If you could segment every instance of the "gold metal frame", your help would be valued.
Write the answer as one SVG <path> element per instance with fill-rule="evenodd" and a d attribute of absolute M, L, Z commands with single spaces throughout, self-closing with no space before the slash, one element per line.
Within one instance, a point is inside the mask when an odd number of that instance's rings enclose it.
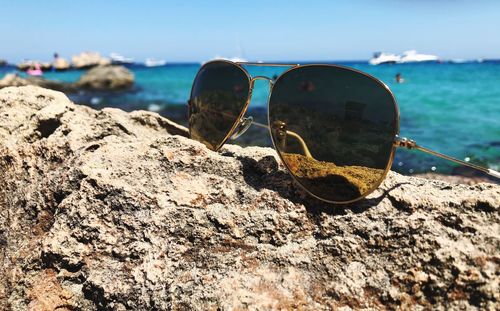
<path fill-rule="evenodd" d="M 400 117 L 399 113 L 399 109 L 394 95 L 387 85 L 378 79 L 368 74 L 358 70 L 344 66 L 329 64 L 310 64 L 304 65 L 296 64 L 274 63 L 234 62 L 226 60 L 214 60 L 204 64 L 199 70 L 195 80 L 203 67 L 214 62 L 222 62 L 234 65 L 242 71 L 248 79 L 249 87 L 248 98 L 241 112 L 235 121 L 229 132 L 223 140 L 213 151 L 219 150 L 233 134 L 233 133 L 240 123 L 249 106 L 255 81 L 261 79 L 269 82 L 270 88 L 267 103 L 267 117 L 268 125 L 261 124 L 256 122 L 251 123 L 258 126 L 268 128 L 273 145 L 280 159 L 285 166 L 292 177 L 309 195 L 326 202 L 337 204 L 348 204 L 362 199 L 377 189 L 386 177 L 393 163 L 396 148 L 401 147 L 409 149 L 416 149 L 450 161 L 464 165 L 478 170 L 495 177 L 500 178 L 499 172 L 469 163 L 439 153 L 418 145 L 412 140 L 399 136 Z M 314 194 L 294 176 L 278 149 L 271 131 L 269 111 L 269 107 L 275 83 L 286 74 L 294 70 L 311 66 L 316 66 L 339 68 L 360 74 L 373 80 L 386 90 L 391 96 L 395 114 L 394 139 L 388 161 L 387 165 L 382 176 L 375 186 L 370 189 L 363 195 L 355 199 L 347 201 L 333 201 L 322 198 Z M 291 67 L 282 73 L 274 80 L 265 76 L 258 76 L 252 77 L 243 66 L 259 66 L 282 67 Z M 295 133 L 298 137 L 299 141 L 303 141 L 299 135 Z M 194 83 L 191 89 L 191 95 L 194 87 Z M 308 150 L 306 146 L 304 142 L 305 150 Z M 191 137 L 191 128 L 189 132 Z"/>
<path fill-rule="evenodd" d="M 245 114 L 250 103 L 253 87 L 253 80 L 248 71 L 241 66 L 236 63 L 230 61 L 224 60 L 212 60 L 214 61 L 207 62 L 201 66 L 194 80 L 195 81 L 203 68 L 208 65 L 215 62 L 223 62 L 235 65 L 238 68 L 246 75 L 249 85 L 249 89 L 246 102 L 242 110 L 239 115 L 236 119 L 229 132 L 222 141 L 217 147 L 212 150 L 218 151 L 226 142 L 232 135 L 232 134 L 238 125 L 240 120 Z M 188 111 L 190 115 L 191 108 L 190 106 L 192 101 L 188 101 Z M 194 87 L 194 83 L 193 83 L 190 94 L 190 99 L 193 92 Z M 189 126 L 189 136 L 192 137 L 191 133 L 191 129 Z M 188 121 L 190 117 L 188 114 Z"/>
<path fill-rule="evenodd" d="M 399 110 L 394 96 L 387 85 L 372 76 L 358 70 L 342 66 L 330 64 L 309 64 L 307 65 L 299 65 L 291 68 L 282 73 L 274 82 L 271 87 L 282 77 L 286 74 L 296 69 L 305 67 L 316 66 L 320 66 L 338 68 L 349 70 L 365 76 L 373 80 L 388 91 L 392 99 L 392 103 L 394 108 L 395 116 L 394 123 L 395 121 L 394 134 L 395 138 L 399 133 Z M 387 165 L 379 181 L 363 195 L 355 199 L 347 201 L 335 201 L 324 199 L 314 194 L 306 188 L 306 186 L 301 183 L 300 180 L 290 173 L 290 174 L 305 191 L 314 197 L 327 202 L 337 204 L 346 204 L 361 200 L 378 188 L 386 177 L 392 165 L 396 147 L 393 143 Z M 272 94 L 270 91 L 267 108 L 268 114 L 268 124 L 270 121 L 269 110 L 269 106 Z M 283 159 L 281 153 L 277 152 L 281 160 L 289 172 L 291 171 L 287 164 Z M 273 136 L 270 130 L 270 133 L 274 148 L 277 150 Z"/>

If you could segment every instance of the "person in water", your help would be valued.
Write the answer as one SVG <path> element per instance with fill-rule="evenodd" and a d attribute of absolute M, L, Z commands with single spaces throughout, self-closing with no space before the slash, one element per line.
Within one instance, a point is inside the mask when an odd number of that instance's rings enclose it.
<path fill-rule="evenodd" d="M 401 73 L 397 73 L 395 77 L 396 82 L 398 83 L 402 83 L 404 82 L 404 78 L 403 80 Z"/>
<path fill-rule="evenodd" d="M 29 69 L 25 72 L 29 75 L 32 76 L 42 76 L 43 74 L 43 72 L 39 63 L 34 63 L 34 65 L 31 65 Z"/>
<path fill-rule="evenodd" d="M 56 71 L 55 64 L 57 64 L 59 60 L 59 54 L 56 52 L 54 52 L 53 57 L 53 65 L 51 69 L 54 73 Z"/>

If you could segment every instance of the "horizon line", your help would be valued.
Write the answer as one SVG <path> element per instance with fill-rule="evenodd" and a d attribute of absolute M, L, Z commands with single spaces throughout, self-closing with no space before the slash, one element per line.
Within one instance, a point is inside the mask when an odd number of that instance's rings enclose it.
<path fill-rule="evenodd" d="M 305 59 L 299 60 L 295 59 L 289 60 L 252 60 L 251 59 L 244 61 L 247 62 L 256 63 L 260 62 L 265 64 L 266 63 L 299 63 L 297 64 L 308 63 L 354 63 L 367 62 L 371 59 L 332 59 L 328 60 L 314 59 Z M 435 63 L 444 62 L 450 62 L 456 60 L 467 62 L 476 61 L 500 61 L 500 57 L 498 58 L 489 58 L 477 57 L 475 58 L 446 58 L 440 59 Z M 172 61 L 167 61 L 166 65 L 173 64 L 202 64 L 209 61 L 221 59 L 226 59 L 224 58 L 215 58 L 203 61 L 189 60 L 184 61 L 180 60 Z M 0 61 L 4 61 L 7 63 L 3 66 L 11 66 L 16 67 L 20 62 L 16 64 L 9 61 L 9 60 L 0 58 Z M 116 64 L 119 65 L 143 65 L 144 61 L 137 61 L 127 64 Z M 52 62 L 50 61 L 44 61 L 37 59 L 22 59 L 27 61 Z"/>

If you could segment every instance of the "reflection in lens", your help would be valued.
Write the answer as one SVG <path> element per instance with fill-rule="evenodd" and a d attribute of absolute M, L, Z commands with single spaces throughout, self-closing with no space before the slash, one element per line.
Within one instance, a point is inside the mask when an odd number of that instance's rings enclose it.
<path fill-rule="evenodd" d="M 246 73 L 240 68 L 234 64 L 221 61 L 217 61 L 208 63 L 201 68 L 194 81 L 190 99 L 189 126 L 191 138 L 195 139 L 203 143 L 209 148 L 216 151 L 224 142 L 226 138 L 237 121 L 238 117 L 244 108 L 249 96 L 250 80 Z"/>
<path fill-rule="evenodd" d="M 391 94 L 382 83 L 366 75 L 342 67 L 319 65 L 311 65 L 290 70 L 281 76 L 274 85 L 269 104 L 269 122 L 274 143 L 283 160 L 290 171 L 303 187 L 316 196 L 325 200 L 335 202 L 348 202 L 361 198 L 377 187 L 383 178 L 393 152 L 393 142 L 398 126 L 396 106 Z"/>

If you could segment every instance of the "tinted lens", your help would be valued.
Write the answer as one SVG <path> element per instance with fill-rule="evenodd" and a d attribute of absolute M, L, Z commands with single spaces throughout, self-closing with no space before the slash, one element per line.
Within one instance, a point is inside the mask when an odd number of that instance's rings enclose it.
<path fill-rule="evenodd" d="M 281 76 L 274 85 L 269 104 L 269 119 L 273 141 L 281 157 L 289 170 L 304 188 L 319 198 L 333 202 L 349 202 L 360 198 L 371 192 L 380 184 L 392 159 L 394 137 L 398 130 L 398 118 L 395 101 L 392 95 L 381 82 L 361 73 L 341 67 L 318 65 L 311 65 L 290 70 Z"/>
<path fill-rule="evenodd" d="M 236 125 L 239 116 L 242 112 L 249 97 L 249 93 L 250 81 L 248 75 L 239 67 L 234 64 L 220 61 L 208 63 L 201 68 L 195 79 L 190 97 L 189 126 L 191 138 L 195 139 L 203 143 L 209 148 L 216 151 L 222 145 L 234 126 Z"/>

